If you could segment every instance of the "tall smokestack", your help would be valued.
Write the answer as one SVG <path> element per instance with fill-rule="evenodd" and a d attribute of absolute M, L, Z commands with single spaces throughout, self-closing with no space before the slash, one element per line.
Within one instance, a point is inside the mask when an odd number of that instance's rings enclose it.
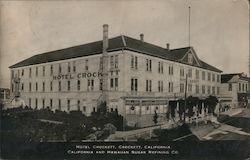
<path fill-rule="evenodd" d="M 166 48 L 169 52 L 170 48 L 170 44 L 168 42 L 166 45 Z"/>
<path fill-rule="evenodd" d="M 108 47 L 108 24 L 104 24 L 103 27 L 103 52 L 106 52 Z"/>

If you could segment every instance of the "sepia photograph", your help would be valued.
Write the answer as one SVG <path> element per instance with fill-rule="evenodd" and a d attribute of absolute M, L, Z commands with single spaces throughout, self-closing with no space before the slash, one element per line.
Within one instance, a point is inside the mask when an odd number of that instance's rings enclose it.
<path fill-rule="evenodd" d="M 0 106 L 1 110 L 0 123 L 0 153 L 1 159 L 160 159 L 237 159 L 250 160 L 250 53 L 249 42 L 250 34 L 249 30 L 250 24 L 249 0 L 135 0 L 72 0 L 37 1 L 13 0 L 0 0 Z"/>

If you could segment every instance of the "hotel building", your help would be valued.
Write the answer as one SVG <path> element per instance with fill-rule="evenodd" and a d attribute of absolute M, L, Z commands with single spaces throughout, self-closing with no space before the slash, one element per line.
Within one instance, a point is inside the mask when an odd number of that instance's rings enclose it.
<path fill-rule="evenodd" d="M 184 99 L 185 85 L 187 77 L 187 96 L 191 95 L 204 99 L 210 95 L 217 96 L 220 92 L 220 83 L 221 71 L 215 67 L 199 59 L 193 47 L 189 47 L 174 49 L 170 49 L 168 43 L 165 48 L 145 42 L 143 34 L 140 35 L 140 39 L 136 39 L 123 35 L 112 38 L 108 38 L 108 25 L 103 25 L 103 40 L 41 54 L 36 55 L 10 66 L 11 74 L 11 93 L 19 96 L 25 101 L 26 105 L 36 108 L 44 108 L 48 107 L 52 110 L 60 110 L 64 111 L 79 110 L 88 116 L 92 111 L 96 111 L 99 103 L 105 93 L 105 98 L 109 111 L 117 111 L 126 118 L 128 123 L 133 123 L 138 126 L 152 125 L 155 111 L 160 115 L 160 120 L 164 119 L 167 112 L 171 106 L 183 107 L 178 100 Z"/>

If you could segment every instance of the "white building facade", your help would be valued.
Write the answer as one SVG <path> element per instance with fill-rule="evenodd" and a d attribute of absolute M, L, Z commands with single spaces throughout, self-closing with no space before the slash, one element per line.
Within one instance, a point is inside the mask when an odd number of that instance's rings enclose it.
<path fill-rule="evenodd" d="M 108 39 L 107 58 L 107 66 L 108 71 L 107 86 L 107 104 L 109 111 L 117 111 L 126 118 L 127 122 L 135 123 L 138 126 L 145 126 L 153 123 L 152 118 L 155 112 L 161 115 L 160 119 L 164 120 L 165 114 L 170 106 L 170 102 L 176 102 L 175 105 L 182 107 L 177 100 L 184 99 L 185 85 L 187 76 L 187 96 L 191 95 L 204 99 L 210 95 L 218 96 L 220 93 L 220 83 L 221 71 L 199 59 L 193 47 L 189 47 L 170 50 L 168 45 L 164 48 L 145 42 L 142 34 L 140 40 L 134 39 L 123 35 Z M 48 107 L 52 110 L 60 110 L 64 111 L 79 110 L 88 115 L 97 110 L 97 104 L 103 91 L 103 46 L 104 40 L 42 54 L 34 56 L 18 63 L 10 67 L 11 71 L 11 93 L 18 93 L 28 106 L 39 109 Z"/>

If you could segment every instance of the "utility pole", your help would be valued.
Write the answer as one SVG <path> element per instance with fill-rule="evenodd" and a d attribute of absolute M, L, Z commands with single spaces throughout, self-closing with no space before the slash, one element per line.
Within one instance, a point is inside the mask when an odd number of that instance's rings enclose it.
<path fill-rule="evenodd" d="M 184 109 L 184 124 L 185 122 L 186 117 L 186 113 L 187 99 L 187 75 L 186 73 L 185 84 L 185 93 L 184 98 L 185 102 Z"/>
<path fill-rule="evenodd" d="M 189 24 L 188 28 L 189 26 L 188 37 L 188 45 L 190 48 L 190 13 L 191 15 L 190 9 L 191 7 L 189 5 L 189 15 L 188 13 L 189 17 L 188 26 Z"/>

